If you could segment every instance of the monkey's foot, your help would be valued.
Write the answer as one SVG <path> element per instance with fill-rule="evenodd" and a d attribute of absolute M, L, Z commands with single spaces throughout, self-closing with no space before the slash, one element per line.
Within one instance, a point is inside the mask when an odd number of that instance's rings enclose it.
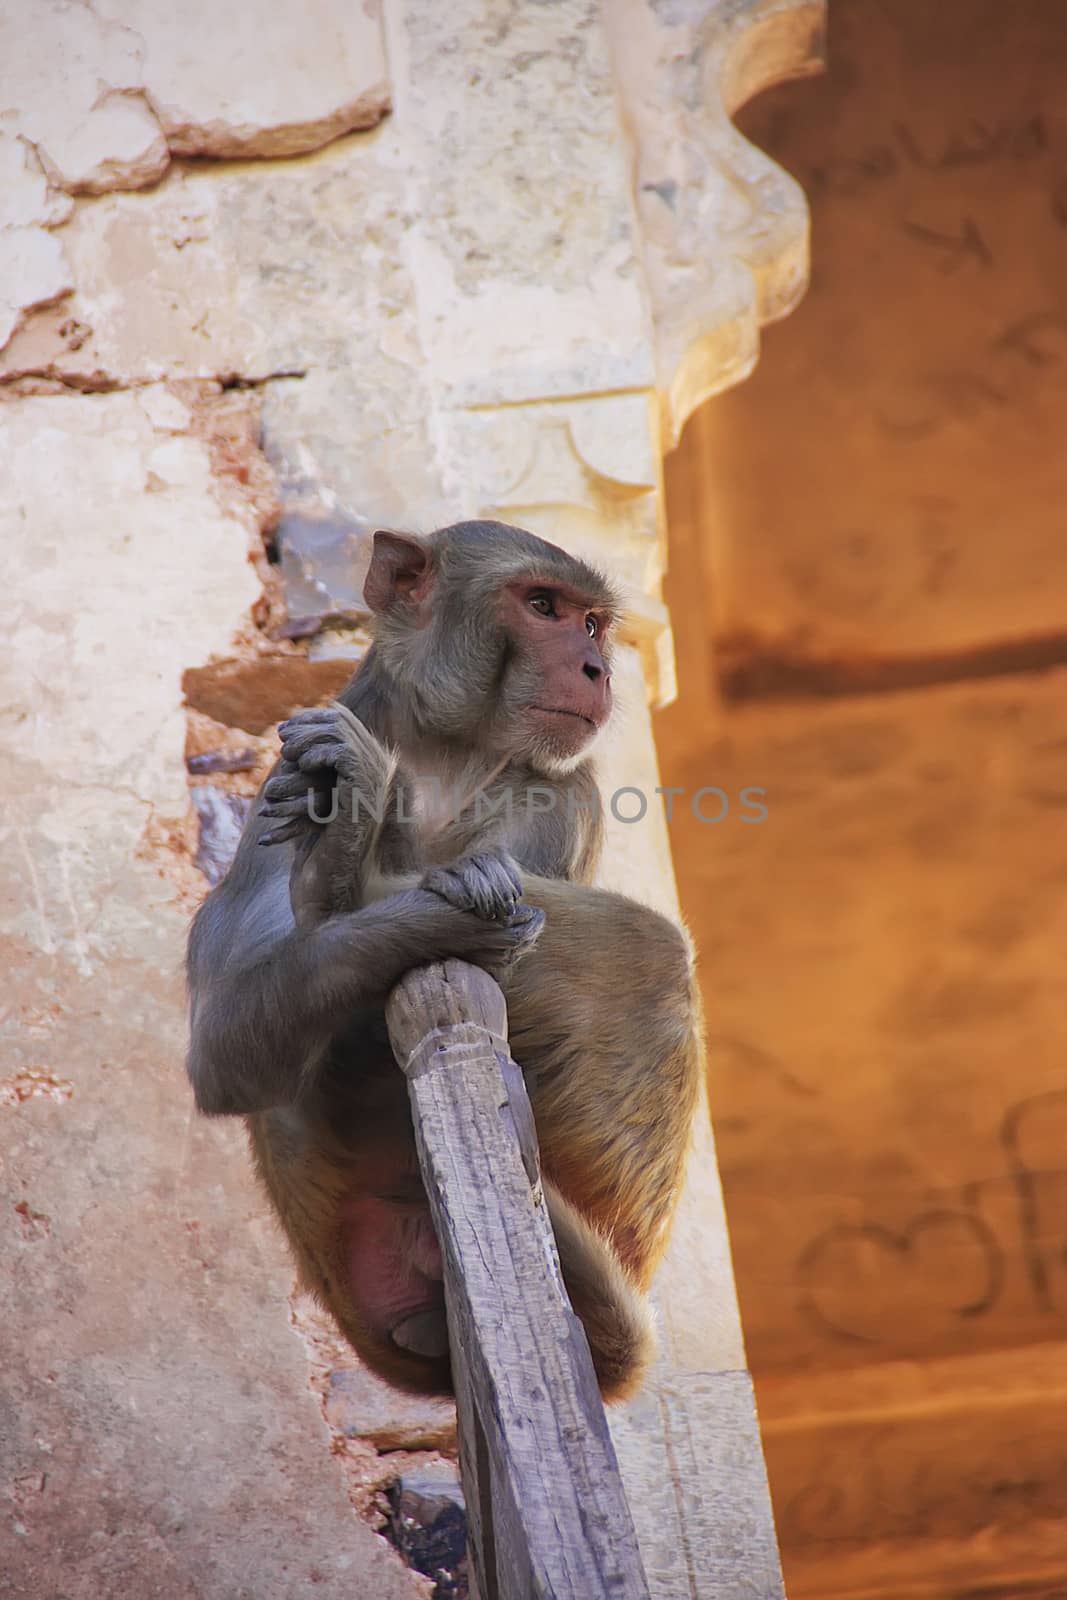
<path fill-rule="evenodd" d="M 487 919 L 477 919 L 485 929 L 484 935 L 462 958 L 481 966 L 493 977 L 502 980 L 512 966 L 534 948 L 544 927 L 545 913 L 540 909 L 520 903 L 507 920 L 491 922 Z"/>
<path fill-rule="evenodd" d="M 421 880 L 421 887 L 438 895 L 458 910 L 471 911 L 485 920 L 508 922 L 514 915 L 522 894 L 522 882 L 518 867 L 512 857 L 504 851 L 485 851 L 461 859 L 448 867 L 430 869 Z"/>

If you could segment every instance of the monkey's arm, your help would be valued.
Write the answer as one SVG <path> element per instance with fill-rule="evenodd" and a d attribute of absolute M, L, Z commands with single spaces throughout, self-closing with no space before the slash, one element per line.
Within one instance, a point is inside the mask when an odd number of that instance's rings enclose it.
<path fill-rule="evenodd" d="M 540 929 L 540 917 L 525 908 L 506 924 L 492 924 L 420 888 L 406 889 L 361 910 L 301 928 L 295 927 L 289 901 L 289 849 L 257 850 L 256 839 L 262 828 L 254 818 L 243 838 L 230 875 L 213 892 L 196 916 L 190 939 L 188 970 L 191 1004 L 191 1038 L 188 1065 L 199 1109 L 211 1114 L 250 1113 L 293 1101 L 314 1077 L 331 1039 L 358 1015 L 381 1007 L 390 989 L 411 966 L 452 956 L 469 959 L 494 971 L 522 952 Z"/>

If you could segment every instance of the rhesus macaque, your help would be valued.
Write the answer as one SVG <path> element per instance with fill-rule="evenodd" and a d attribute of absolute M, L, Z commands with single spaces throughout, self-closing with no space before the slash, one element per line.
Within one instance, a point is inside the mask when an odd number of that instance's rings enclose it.
<path fill-rule="evenodd" d="M 607 581 L 580 561 L 525 531 L 492 522 L 468 522 L 422 537 L 378 532 L 364 592 L 376 619 L 376 641 L 336 705 L 300 713 L 281 726 L 282 754 L 245 829 L 232 867 L 198 912 L 190 938 L 191 1042 L 188 1067 L 202 1112 L 246 1115 L 257 1165 L 291 1241 L 303 1276 L 369 1367 L 402 1388 L 433 1393 L 450 1390 L 441 1258 L 417 1164 L 405 1080 L 390 1052 L 382 1014 L 390 989 L 411 966 L 452 957 L 483 965 L 505 988 L 512 1053 L 524 1072 L 538 1130 L 546 1195 L 568 1293 L 588 1336 L 601 1389 L 609 1400 L 633 1390 L 652 1351 L 645 1289 L 664 1246 L 686 1154 L 701 1071 L 698 1012 L 687 942 L 672 922 L 620 895 L 589 887 L 600 847 L 599 799 L 588 749 L 611 713 L 610 637 L 617 601 Z"/>

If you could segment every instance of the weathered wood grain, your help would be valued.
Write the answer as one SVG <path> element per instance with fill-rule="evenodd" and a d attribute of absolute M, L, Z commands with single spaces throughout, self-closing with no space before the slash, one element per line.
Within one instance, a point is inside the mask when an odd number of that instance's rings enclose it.
<path fill-rule="evenodd" d="M 451 961 L 410 972 L 395 989 L 386 1012 L 393 1049 L 407 1077 L 422 1172 L 444 1258 L 449 1328 L 459 1419 L 462 1474 L 469 1518 L 470 1556 L 481 1600 L 646 1600 L 649 1592 L 584 1333 L 567 1300 L 537 1169 L 536 1137 L 521 1073 L 508 1056 L 506 1007 L 500 989 L 484 971 Z"/>

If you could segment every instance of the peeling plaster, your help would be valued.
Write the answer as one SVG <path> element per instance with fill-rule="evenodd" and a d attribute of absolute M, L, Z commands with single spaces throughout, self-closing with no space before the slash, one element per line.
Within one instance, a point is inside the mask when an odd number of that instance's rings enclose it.
<path fill-rule="evenodd" d="M 12 7 L 0 14 L 0 350 L 7 345 L 32 312 L 60 300 L 75 287 L 62 247 L 48 232 L 69 219 L 73 197 L 150 187 L 163 178 L 174 157 L 279 158 L 311 152 L 345 134 L 375 125 L 391 107 L 378 7 L 351 7 L 338 0 L 281 0 L 271 8 L 269 25 L 242 7 L 220 7 L 211 0 L 192 0 L 176 11 L 149 0 L 114 0 L 99 7 L 67 0 L 39 0 L 31 29 Z M 114 386 L 103 381 L 80 385 L 101 392 Z"/>

